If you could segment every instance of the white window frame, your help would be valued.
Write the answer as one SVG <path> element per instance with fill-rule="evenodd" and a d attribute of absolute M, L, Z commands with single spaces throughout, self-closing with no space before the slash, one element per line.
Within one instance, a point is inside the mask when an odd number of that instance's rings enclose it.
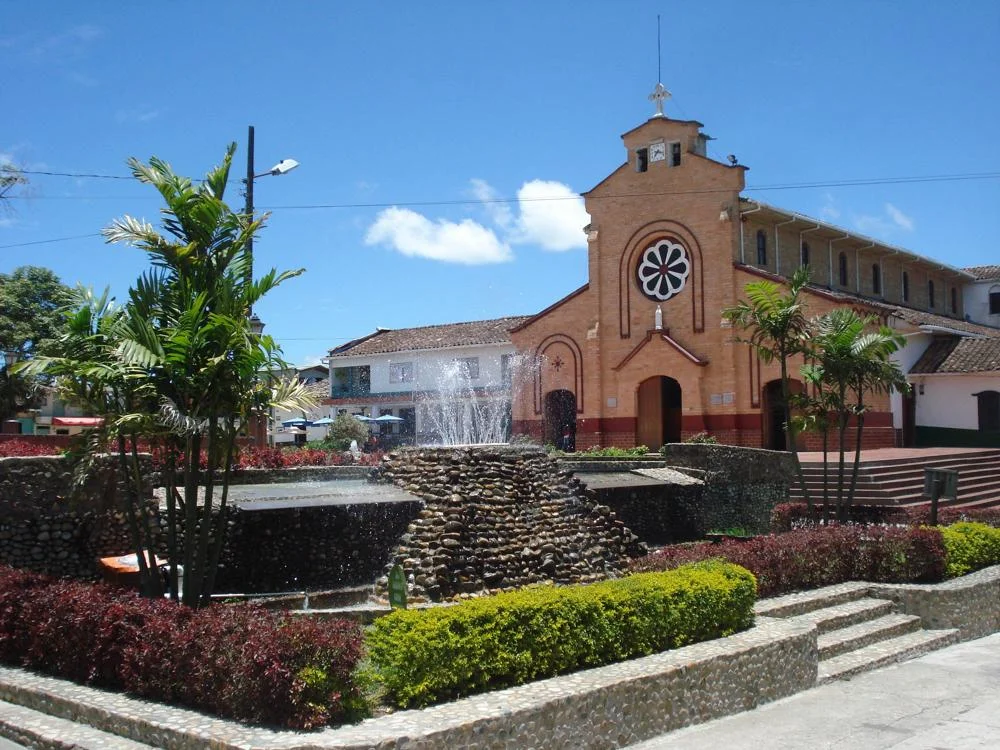
<path fill-rule="evenodd" d="M 407 361 L 403 362 L 390 362 L 389 367 L 389 380 L 390 384 L 410 383 L 414 382 L 415 378 L 415 370 L 413 361 Z"/>

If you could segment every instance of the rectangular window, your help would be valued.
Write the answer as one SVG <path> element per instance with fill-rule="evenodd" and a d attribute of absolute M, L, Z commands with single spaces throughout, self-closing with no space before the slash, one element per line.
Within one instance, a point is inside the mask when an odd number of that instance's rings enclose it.
<path fill-rule="evenodd" d="M 674 142 L 670 144 L 670 160 L 669 162 L 671 166 L 679 166 L 681 162 L 681 144 L 678 142 Z"/>
<path fill-rule="evenodd" d="M 989 314 L 994 315 L 1000 314 L 1000 291 L 991 291 L 989 295 Z"/>
<path fill-rule="evenodd" d="M 501 381 L 503 385 L 509 385 L 512 381 L 512 367 L 513 355 L 509 354 L 501 355 Z"/>
<path fill-rule="evenodd" d="M 389 367 L 389 382 L 394 384 L 401 383 L 409 383 L 414 381 L 414 368 L 412 362 L 392 362 Z"/>
<path fill-rule="evenodd" d="M 459 372 L 461 376 L 467 379 L 479 379 L 479 357 L 469 357 L 467 358 L 459 358 L 455 360 L 459 367 Z"/>
<path fill-rule="evenodd" d="M 641 148 L 636 150 L 636 172 L 646 172 L 648 169 L 648 148 Z"/>

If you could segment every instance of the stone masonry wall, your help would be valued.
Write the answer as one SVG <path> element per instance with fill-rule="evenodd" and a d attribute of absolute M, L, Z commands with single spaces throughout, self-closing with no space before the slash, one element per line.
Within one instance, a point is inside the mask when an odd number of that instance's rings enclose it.
<path fill-rule="evenodd" d="M 667 444 L 662 450 L 668 465 L 682 469 L 687 474 L 701 478 L 705 482 L 702 495 L 695 505 L 681 509 L 701 536 L 708 531 L 739 527 L 755 533 L 765 533 L 769 530 L 771 509 L 777 504 L 787 501 L 789 488 L 795 480 L 794 456 L 790 453 L 726 445 L 700 444 Z"/>
<path fill-rule="evenodd" d="M 123 495 L 118 482 L 115 456 L 99 457 L 92 472 L 77 493 L 73 492 L 73 466 L 70 459 L 60 456 L 0 457 L 0 564 L 30 569 L 62 577 L 95 578 L 97 558 L 134 552 L 126 524 Z M 148 478 L 151 472 L 148 463 L 143 464 L 143 473 Z M 151 486 L 146 482 L 150 492 L 145 502 L 153 503 Z"/>
<path fill-rule="evenodd" d="M 389 454 L 373 475 L 375 481 L 390 482 L 422 499 L 426 505 L 402 537 L 391 562 L 400 564 L 408 578 L 411 597 L 436 601 L 488 590 L 508 589 L 545 581 L 564 583 L 588 582 L 622 574 L 628 557 L 643 553 L 644 547 L 611 510 L 588 499 L 582 485 L 557 466 L 540 448 L 488 447 L 406 449 Z M 377 582 L 376 593 L 384 596 L 387 582 L 384 576 Z"/>

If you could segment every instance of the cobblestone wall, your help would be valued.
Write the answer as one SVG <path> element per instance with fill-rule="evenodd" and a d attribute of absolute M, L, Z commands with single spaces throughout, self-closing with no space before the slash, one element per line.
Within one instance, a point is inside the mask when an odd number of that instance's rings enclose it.
<path fill-rule="evenodd" d="M 390 482 L 423 500 L 425 507 L 408 527 L 391 561 L 401 565 L 409 580 L 411 597 L 436 601 L 487 590 L 514 588 L 542 581 L 573 583 L 598 580 L 623 573 L 627 558 L 642 553 L 644 547 L 608 507 L 589 499 L 582 485 L 538 448 L 491 447 L 406 449 L 389 454 L 373 475 L 375 481 Z M 376 593 L 385 594 L 385 576 L 377 582 Z"/>
<path fill-rule="evenodd" d="M 59 456 L 0 458 L 0 564 L 26 568 L 62 577 L 95 578 L 97 558 L 134 552 L 127 529 L 122 496 L 114 456 L 100 457 L 86 481 L 77 492 L 73 493 L 73 466 L 69 459 Z M 144 462 L 143 470 L 146 477 L 150 475 L 149 464 Z M 147 485 L 150 493 L 145 502 L 152 503 L 152 488 Z"/>
<path fill-rule="evenodd" d="M 739 527 L 755 533 L 768 533 L 771 511 L 775 504 L 787 502 L 789 488 L 795 480 L 794 456 L 790 453 L 726 445 L 698 444 L 667 444 L 662 450 L 668 466 L 676 467 L 705 481 L 701 498 L 677 510 L 686 516 L 699 536 L 713 530 L 723 530 Z"/>

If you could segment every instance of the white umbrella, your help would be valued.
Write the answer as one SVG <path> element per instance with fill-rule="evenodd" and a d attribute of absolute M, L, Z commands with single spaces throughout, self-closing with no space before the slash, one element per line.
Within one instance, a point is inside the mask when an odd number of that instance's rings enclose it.
<path fill-rule="evenodd" d="M 376 421 L 375 420 L 367 416 L 359 414 L 354 414 L 354 418 L 362 422 L 368 423 Z"/>
<path fill-rule="evenodd" d="M 317 420 L 312 423 L 315 426 L 323 426 L 333 424 L 334 420 L 328 417 L 324 417 L 318 420 Z"/>
<path fill-rule="evenodd" d="M 405 421 L 404 419 L 399 417 L 386 414 L 388 415 L 382 415 L 372 421 L 383 424 L 390 423 L 401 423 Z"/>

